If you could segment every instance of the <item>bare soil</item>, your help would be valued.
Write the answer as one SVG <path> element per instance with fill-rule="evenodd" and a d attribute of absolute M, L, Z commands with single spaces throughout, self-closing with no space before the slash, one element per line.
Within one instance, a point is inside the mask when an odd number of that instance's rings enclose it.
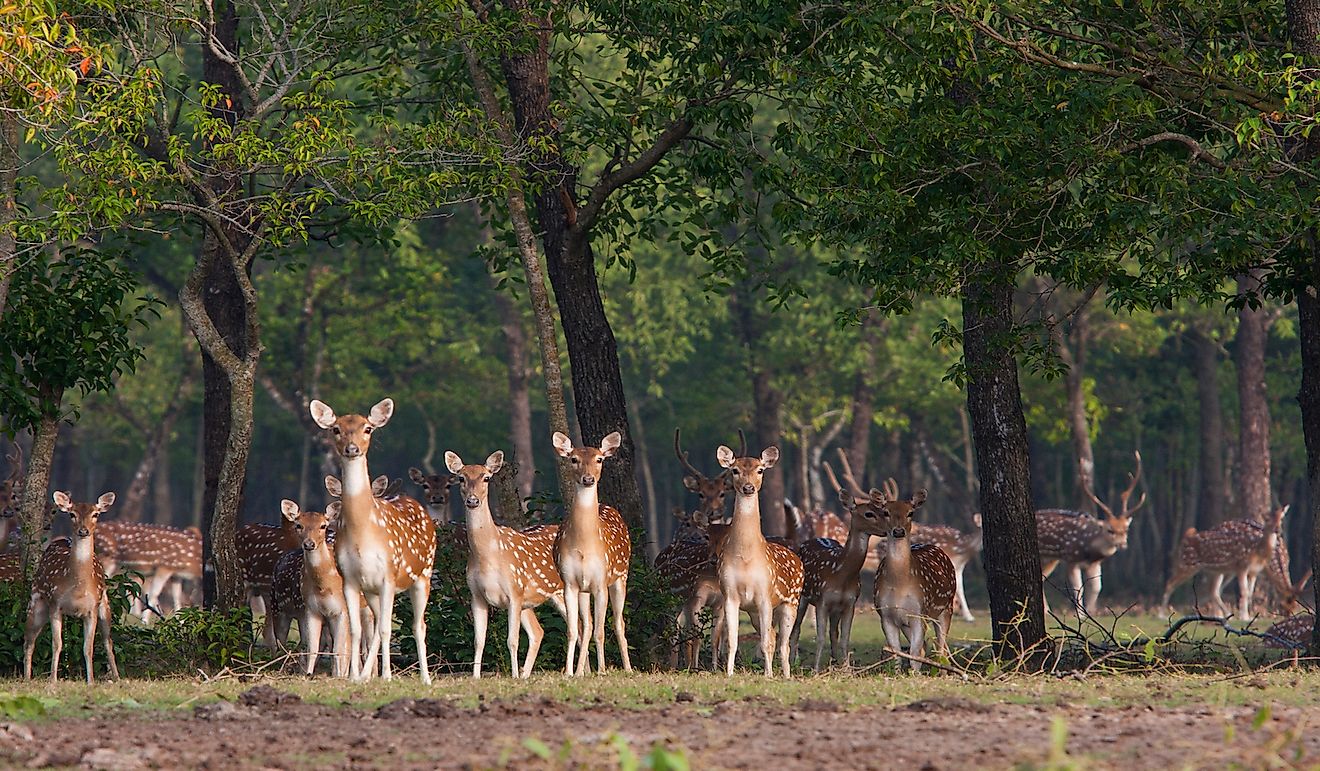
<path fill-rule="evenodd" d="M 391 769 L 617 767 L 624 739 L 630 752 L 643 757 L 656 745 L 684 752 L 692 768 L 1000 768 L 1016 766 L 1139 768 L 1305 767 L 1320 762 L 1320 736 L 1309 729 L 1320 715 L 1320 709 L 1281 707 L 1264 713 L 1253 707 L 1090 707 L 984 704 L 958 698 L 934 698 L 894 707 L 844 707 L 817 699 L 786 707 L 760 698 L 704 703 L 681 691 L 672 703 L 625 709 L 611 704 L 570 704 L 544 697 L 482 702 L 474 710 L 436 699 L 400 699 L 375 709 L 305 703 L 297 696 L 266 685 L 246 691 L 237 698 L 163 713 L 101 706 L 91 716 L 0 724 L 0 766 L 11 767 L 282 769 L 323 768 L 387 768 Z"/>

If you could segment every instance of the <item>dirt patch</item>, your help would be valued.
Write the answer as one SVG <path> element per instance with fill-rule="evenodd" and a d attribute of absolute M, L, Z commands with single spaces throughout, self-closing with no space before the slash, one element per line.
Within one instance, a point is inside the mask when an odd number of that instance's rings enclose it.
<path fill-rule="evenodd" d="M 315 705 L 266 693 L 176 714 L 110 713 L 96 717 L 35 722 L 5 732 L 0 745 L 0 766 L 66 766 L 113 769 L 184 768 L 379 768 L 402 769 L 516 767 L 615 767 L 623 745 L 640 756 L 658 744 L 685 752 L 693 768 L 794 768 L 845 767 L 998 768 L 1045 761 L 1061 749 L 1051 738 L 1056 719 L 1067 729 L 1066 754 L 1103 768 L 1265 766 L 1278 756 L 1295 768 L 1320 760 L 1320 737 L 1304 729 L 1320 712 L 1281 707 L 1264 718 L 1254 708 L 1095 708 L 998 704 L 990 707 L 961 699 L 933 699 L 893 708 L 843 709 L 832 703 L 803 701 L 788 707 L 743 701 L 671 704 L 632 710 L 606 705 L 570 706 L 544 698 L 488 702 L 474 709 L 460 708 L 442 698 L 400 699 L 373 710 Z"/>

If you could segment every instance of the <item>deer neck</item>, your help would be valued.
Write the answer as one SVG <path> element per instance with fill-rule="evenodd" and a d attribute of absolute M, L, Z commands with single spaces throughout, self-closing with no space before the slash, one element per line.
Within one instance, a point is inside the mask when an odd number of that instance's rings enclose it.
<path fill-rule="evenodd" d="M 93 569 L 94 547 L 94 538 L 90 536 L 85 538 L 80 538 L 75 535 L 71 539 L 68 574 L 78 583 L 83 583 L 83 579 L 91 574 Z"/>
<path fill-rule="evenodd" d="M 586 487 L 576 484 L 576 491 L 573 503 L 564 524 L 564 529 L 569 531 L 574 539 L 589 538 L 594 533 L 598 539 L 600 532 L 600 509 L 597 484 Z"/>
<path fill-rule="evenodd" d="M 910 542 L 908 538 L 896 538 L 891 535 L 886 537 L 886 551 L 885 572 L 888 577 L 900 579 L 910 576 L 912 563 Z"/>
<path fill-rule="evenodd" d="M 376 504 L 371 488 L 371 483 L 365 454 L 355 458 L 341 458 L 342 504 L 343 530 L 350 533 L 368 528 L 374 529 L 380 527 L 380 523 L 373 524 L 373 514 Z"/>
<path fill-rule="evenodd" d="M 732 523 L 723 549 L 726 553 L 739 554 L 747 554 L 756 550 L 764 551 L 766 542 L 762 533 L 759 506 L 759 491 L 751 495 L 738 494 L 735 500 Z"/>
<path fill-rule="evenodd" d="M 478 507 L 474 508 L 465 508 L 466 514 L 466 526 L 470 550 L 471 558 L 485 558 L 497 556 L 500 546 L 498 527 L 494 522 L 489 506 L 489 497 L 482 499 Z"/>
<path fill-rule="evenodd" d="M 859 574 L 865 562 L 869 549 L 870 534 L 856 527 L 850 527 L 839 571 L 843 576 L 854 577 Z"/>

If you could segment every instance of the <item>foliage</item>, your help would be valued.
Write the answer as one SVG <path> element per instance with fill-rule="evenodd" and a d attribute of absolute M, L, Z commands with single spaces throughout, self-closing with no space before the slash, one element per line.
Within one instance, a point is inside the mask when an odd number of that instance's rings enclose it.
<path fill-rule="evenodd" d="M 127 646 L 130 653 L 124 657 L 133 669 L 147 674 L 213 672 L 252 660 L 252 617 L 249 608 L 243 607 L 224 611 L 203 609 L 199 607 L 184 607 L 149 627 L 134 629 Z"/>
<path fill-rule="evenodd" d="M 101 67 L 104 50 L 86 40 L 77 25 L 66 15 L 57 13 L 55 0 L 29 0 L 0 5 L 0 90 L 4 103 L 0 111 L 16 115 L 21 122 L 31 124 L 43 123 L 59 111 L 67 109 L 74 98 L 79 82 Z"/>
<path fill-rule="evenodd" d="M 57 260 L 43 250 L 32 254 L 16 266 L 11 287 L 9 308 L 0 332 L 0 412 L 7 417 L 9 431 L 35 426 L 43 416 L 60 416 L 63 392 L 77 389 L 83 393 L 112 389 L 114 378 L 132 370 L 143 353 L 130 334 L 130 329 L 156 314 L 156 301 L 145 298 L 130 299 L 136 287 L 131 275 L 109 255 L 96 250 L 73 248 L 64 250 Z"/>

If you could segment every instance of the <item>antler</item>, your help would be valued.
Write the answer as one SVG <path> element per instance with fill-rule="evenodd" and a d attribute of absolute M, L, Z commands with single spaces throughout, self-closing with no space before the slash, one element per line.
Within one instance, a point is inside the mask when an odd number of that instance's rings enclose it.
<path fill-rule="evenodd" d="M 688 459 L 687 453 L 682 452 L 680 448 L 680 429 L 676 427 L 674 437 L 674 450 L 680 462 L 686 471 L 699 479 L 706 479 L 705 475 L 693 466 Z"/>
<path fill-rule="evenodd" d="M 739 457 L 746 457 L 747 451 L 747 443 L 745 435 L 741 427 L 738 431 L 740 442 Z"/>
<path fill-rule="evenodd" d="M 841 464 L 841 468 L 845 479 L 855 496 L 863 498 L 867 497 L 867 493 L 863 489 L 854 476 L 846 451 L 840 446 L 837 451 Z"/>
<path fill-rule="evenodd" d="M 1136 466 L 1135 473 L 1129 473 L 1130 483 L 1126 489 L 1120 496 L 1122 507 L 1124 514 L 1129 517 L 1133 514 L 1145 504 L 1147 500 L 1147 494 L 1144 489 L 1142 494 L 1136 505 L 1129 509 L 1128 503 L 1130 498 L 1142 476 L 1142 459 L 1139 451 L 1134 451 L 1136 462 Z"/>

